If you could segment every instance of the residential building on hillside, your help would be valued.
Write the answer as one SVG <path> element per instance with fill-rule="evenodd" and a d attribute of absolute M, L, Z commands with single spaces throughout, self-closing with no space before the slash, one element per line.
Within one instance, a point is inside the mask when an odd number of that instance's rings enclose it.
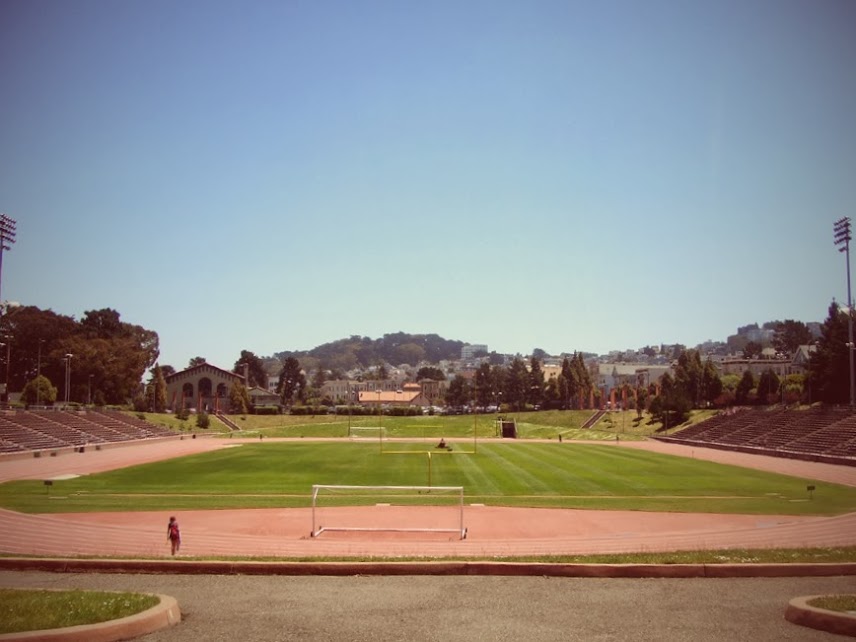
<path fill-rule="evenodd" d="M 384 406 L 419 406 L 423 407 L 431 405 L 429 401 L 422 393 L 421 385 L 412 383 L 410 384 L 405 384 L 402 389 L 390 391 L 380 389 L 371 391 L 359 391 L 357 400 L 360 405 L 371 406 L 377 405 Z"/>
<path fill-rule="evenodd" d="M 478 354 L 483 353 L 488 354 L 488 346 L 485 344 L 466 344 L 461 349 L 461 361 L 472 361 Z"/>

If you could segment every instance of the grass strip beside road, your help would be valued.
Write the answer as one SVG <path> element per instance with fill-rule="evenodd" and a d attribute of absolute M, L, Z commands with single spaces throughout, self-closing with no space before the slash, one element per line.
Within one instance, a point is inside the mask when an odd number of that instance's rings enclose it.
<path fill-rule="evenodd" d="M 0 634 L 53 629 L 104 622 L 137 614 L 157 605 L 160 600 L 157 596 L 133 593 L 100 592 L 76 590 L 36 590 L 0 589 Z"/>

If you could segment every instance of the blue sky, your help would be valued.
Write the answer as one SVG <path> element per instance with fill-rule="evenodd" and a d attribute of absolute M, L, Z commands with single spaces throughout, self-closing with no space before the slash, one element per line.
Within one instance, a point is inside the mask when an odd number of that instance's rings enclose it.
<path fill-rule="evenodd" d="M 2 297 L 76 316 L 105 306 L 160 335 L 162 362 L 181 368 L 195 355 L 229 368 L 244 348 L 263 357 L 285 349 L 306 349 L 353 334 L 376 337 L 388 332 L 434 333 L 508 352 L 606 351 L 650 344 L 723 339 L 740 325 L 776 319 L 823 320 L 832 297 L 846 300 L 844 257 L 832 245 L 832 222 L 856 211 L 856 2 L 826 0 L 533 2 L 501 1 L 141 2 L 6 0 L 0 6 L 0 210 L 18 221 L 18 241 L 3 260 Z"/>

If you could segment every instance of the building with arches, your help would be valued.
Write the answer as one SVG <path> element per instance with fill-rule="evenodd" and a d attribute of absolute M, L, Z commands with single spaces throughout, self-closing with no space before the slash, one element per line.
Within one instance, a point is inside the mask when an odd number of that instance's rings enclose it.
<path fill-rule="evenodd" d="M 229 412 L 229 394 L 232 386 L 236 383 L 245 384 L 245 376 L 240 375 L 217 367 L 207 363 L 203 363 L 165 377 L 167 392 L 167 406 L 174 411 L 181 409 L 194 409 L 207 412 Z"/>

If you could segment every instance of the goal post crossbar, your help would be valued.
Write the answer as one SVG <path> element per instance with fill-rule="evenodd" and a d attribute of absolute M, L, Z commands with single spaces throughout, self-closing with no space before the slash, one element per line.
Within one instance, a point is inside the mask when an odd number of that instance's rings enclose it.
<path fill-rule="evenodd" d="M 436 533 L 455 533 L 462 539 L 466 538 L 467 531 L 464 525 L 463 511 L 464 505 L 464 486 L 392 486 L 388 485 L 376 486 L 341 485 L 331 485 L 317 484 L 312 486 L 312 524 L 311 537 L 318 537 L 324 532 L 413 532 Z M 352 492 L 365 492 L 369 493 L 377 491 L 410 492 L 421 494 L 441 493 L 458 495 L 455 509 L 458 517 L 456 526 L 447 528 L 427 527 L 383 526 L 330 526 L 316 525 L 316 511 L 318 494 L 320 490 L 340 491 L 345 493 Z"/>

